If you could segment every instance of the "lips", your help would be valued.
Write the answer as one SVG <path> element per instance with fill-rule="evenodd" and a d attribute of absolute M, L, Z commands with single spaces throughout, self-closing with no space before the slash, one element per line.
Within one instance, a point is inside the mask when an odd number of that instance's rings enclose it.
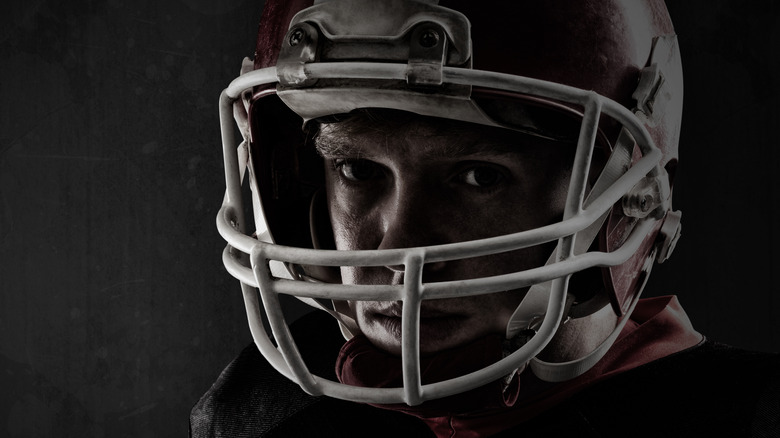
<path fill-rule="evenodd" d="M 442 310 L 426 304 L 424 302 L 420 309 L 420 316 L 421 320 L 430 319 L 461 317 L 463 316 L 457 312 Z M 393 318 L 401 318 L 403 311 L 403 304 L 400 302 L 394 302 L 372 312 L 375 315 Z"/>
<path fill-rule="evenodd" d="M 436 349 L 436 346 L 444 342 L 455 334 L 468 317 L 460 314 L 448 312 L 433 308 L 421 308 L 420 317 L 420 347 L 423 352 L 429 350 Z M 394 304 L 372 314 L 374 320 L 390 335 L 400 344 L 402 329 L 402 305 Z"/>

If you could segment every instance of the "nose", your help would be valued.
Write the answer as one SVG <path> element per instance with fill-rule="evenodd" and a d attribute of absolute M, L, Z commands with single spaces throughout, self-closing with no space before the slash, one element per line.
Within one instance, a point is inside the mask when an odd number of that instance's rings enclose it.
<path fill-rule="evenodd" d="M 382 230 L 383 234 L 378 249 L 409 248 L 438 245 L 451 242 L 451 231 L 447 221 L 447 211 L 441 197 L 432 189 L 422 184 L 415 184 L 411 181 L 397 186 L 387 201 L 382 216 Z M 425 263 L 426 272 L 438 271 L 444 268 L 445 262 Z M 404 272 L 404 265 L 386 266 L 394 272 Z"/>

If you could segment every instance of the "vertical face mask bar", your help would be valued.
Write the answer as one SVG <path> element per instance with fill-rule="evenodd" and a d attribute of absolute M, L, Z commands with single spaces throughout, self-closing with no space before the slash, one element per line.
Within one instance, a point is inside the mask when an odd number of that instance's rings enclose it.
<path fill-rule="evenodd" d="M 295 381 L 295 376 L 291 371 L 285 360 L 271 341 L 269 336 L 266 331 L 261 318 L 262 311 L 258 298 L 258 293 L 257 289 L 242 282 L 241 287 L 247 312 L 250 331 L 258 348 L 271 365 L 288 379 Z"/>
<path fill-rule="evenodd" d="M 219 102 L 220 112 L 220 124 L 223 148 L 223 153 L 225 157 L 226 198 L 224 203 L 234 207 L 232 214 L 238 222 L 238 230 L 244 233 L 243 210 L 235 207 L 240 205 L 242 200 L 241 193 L 241 182 L 238 177 L 241 173 L 239 166 L 234 133 L 234 126 L 235 122 L 233 118 L 232 107 L 234 99 L 229 96 L 226 90 L 221 93 Z"/>
<path fill-rule="evenodd" d="M 578 143 L 573 165 L 571 180 L 564 213 L 564 220 L 574 217 L 582 212 L 590 166 L 591 161 L 595 145 L 598 124 L 601 112 L 601 100 L 597 94 L 591 93 L 587 99 L 579 136 Z M 573 255 L 570 250 L 566 250 L 567 257 Z"/>
<path fill-rule="evenodd" d="M 419 324 L 423 291 L 422 276 L 425 255 L 423 251 L 416 251 L 409 254 L 405 262 L 404 281 L 404 296 L 402 312 L 402 360 L 405 402 L 411 406 L 420 404 L 423 400 L 420 371 L 419 330 Z"/>
<path fill-rule="evenodd" d="M 251 256 L 252 265 L 259 288 L 263 304 L 269 317 L 269 321 L 275 338 L 279 346 L 281 353 L 291 372 L 295 377 L 294 381 L 300 385 L 308 394 L 316 396 L 322 395 L 321 389 L 317 384 L 314 377 L 307 368 L 293 339 L 285 319 L 278 295 L 273 286 L 269 263 L 270 259 L 265 255 L 266 244 L 258 244 L 253 249 Z"/>
<path fill-rule="evenodd" d="M 601 113 L 601 99 L 597 94 L 591 92 L 586 101 L 572 171 L 571 179 L 564 212 L 564 221 L 582 213 L 585 200 L 588 177 L 597 134 L 597 128 Z M 570 239 L 561 239 L 558 257 L 559 262 L 573 257 L 576 240 L 578 233 L 574 233 Z"/>
<path fill-rule="evenodd" d="M 590 93 L 587 98 L 579 135 L 564 212 L 563 221 L 582 213 L 591 161 L 595 145 L 598 123 L 601 112 L 601 99 L 596 93 Z M 552 281 L 549 292 L 543 289 L 542 294 L 548 294 L 546 308 L 536 310 L 543 315 L 542 323 L 538 331 L 529 343 L 538 338 L 542 340 L 536 352 L 530 358 L 535 357 L 549 342 L 554 335 L 562 321 L 566 311 L 566 300 L 569 280 L 572 274 L 570 273 L 561 278 L 557 278 Z M 574 250 L 577 233 L 573 233 L 559 239 L 556 258 L 558 262 L 566 261 L 575 256 Z M 545 288 L 544 282 L 537 287 Z"/>
<path fill-rule="evenodd" d="M 572 173 L 566 200 L 563 220 L 567 220 L 582 213 L 591 161 L 595 145 L 598 124 L 601 112 L 601 100 L 597 94 L 592 93 L 587 97 L 583 118 L 581 122 L 577 148 L 572 166 Z M 543 282 L 532 285 L 514 311 L 512 316 L 508 322 L 506 330 L 507 337 L 513 337 L 521 330 L 532 329 L 531 325 L 540 317 L 546 318 L 548 308 L 550 303 L 551 283 Z M 587 229 L 558 240 L 558 246 L 550 261 L 563 262 L 574 257 L 574 250 L 577 243 L 576 238 L 584 239 L 584 235 L 592 232 Z M 567 275 L 565 283 L 568 284 L 569 276 Z M 567 285 L 564 289 L 564 295 L 567 291 Z M 583 241 L 582 245 L 591 244 Z"/>

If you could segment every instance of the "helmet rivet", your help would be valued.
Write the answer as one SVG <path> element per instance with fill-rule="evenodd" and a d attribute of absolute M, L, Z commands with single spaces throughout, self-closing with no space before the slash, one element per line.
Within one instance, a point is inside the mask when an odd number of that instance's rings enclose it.
<path fill-rule="evenodd" d="M 651 194 L 647 194 L 642 198 L 641 202 L 640 209 L 643 212 L 648 212 L 650 208 L 653 204 L 653 197 Z"/>
<path fill-rule="evenodd" d="M 293 31 L 289 38 L 289 42 L 290 46 L 296 46 L 301 43 L 304 39 L 306 35 L 304 31 L 300 28 Z"/>
<path fill-rule="evenodd" d="M 433 29 L 425 29 L 421 34 L 419 39 L 419 43 L 422 47 L 429 48 L 435 47 L 438 44 L 440 37 L 439 33 Z"/>

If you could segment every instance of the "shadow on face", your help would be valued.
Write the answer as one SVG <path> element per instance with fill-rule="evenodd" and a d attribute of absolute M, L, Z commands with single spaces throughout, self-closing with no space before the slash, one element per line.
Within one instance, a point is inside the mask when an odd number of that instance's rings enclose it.
<path fill-rule="evenodd" d="M 354 250 L 405 248 L 436 245 L 480 239 L 523 231 L 556 222 L 562 217 L 575 148 L 573 144 L 553 141 L 502 129 L 415 115 L 389 110 L 372 110 L 357 113 L 335 121 L 321 122 L 314 138 L 318 153 L 324 158 L 328 210 L 337 249 Z M 521 300 L 525 289 L 487 295 L 423 301 L 421 318 L 421 352 L 428 353 L 457 346 L 490 333 L 503 331 L 509 317 Z M 553 243 L 505 253 L 429 264 L 423 270 L 423 282 L 460 280 L 504 274 L 543 265 L 554 249 Z M 400 303 L 356 301 L 350 303 L 361 330 L 378 346 L 392 352 L 400 352 Z M 401 284 L 404 279 L 403 266 L 341 267 L 342 280 L 346 284 Z"/>

